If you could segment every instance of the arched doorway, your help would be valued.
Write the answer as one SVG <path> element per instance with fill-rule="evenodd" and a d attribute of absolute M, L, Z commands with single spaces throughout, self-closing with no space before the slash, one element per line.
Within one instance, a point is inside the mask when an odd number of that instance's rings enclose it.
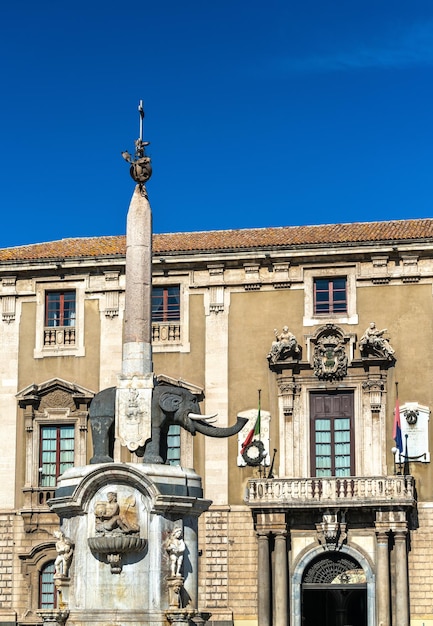
<path fill-rule="evenodd" d="M 329 552 L 315 557 L 304 571 L 301 587 L 301 600 L 302 626 L 368 626 L 367 607 L 367 585 L 365 572 L 358 561 L 350 555 L 337 552 Z"/>

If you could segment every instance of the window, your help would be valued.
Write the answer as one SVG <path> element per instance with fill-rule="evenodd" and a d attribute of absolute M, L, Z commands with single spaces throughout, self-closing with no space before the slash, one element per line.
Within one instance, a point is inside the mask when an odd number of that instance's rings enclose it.
<path fill-rule="evenodd" d="M 75 326 L 75 291 L 60 292 L 46 292 L 46 326 L 52 327 L 57 326 Z"/>
<path fill-rule="evenodd" d="M 39 575 L 39 608 L 44 609 L 52 609 L 56 608 L 56 591 L 54 583 L 54 561 L 50 561 L 43 566 Z"/>
<path fill-rule="evenodd" d="M 353 393 L 320 394 L 312 393 L 310 397 L 311 423 L 311 468 L 313 476 L 322 477 L 330 476 L 345 477 L 354 475 L 353 414 Z"/>
<path fill-rule="evenodd" d="M 154 286 L 152 290 L 152 340 L 154 344 L 173 344 L 181 342 L 180 303 L 180 288 L 177 284 L 176 286 Z"/>
<path fill-rule="evenodd" d="M 76 295 L 75 291 L 47 291 L 45 295 L 45 317 L 44 346 L 71 345 L 75 344 L 76 301 Z"/>
<path fill-rule="evenodd" d="M 308 268 L 303 269 L 304 289 L 304 307 L 303 326 L 310 326 L 322 325 L 328 321 L 354 325 L 358 324 L 357 303 L 357 269 L 356 265 L 337 266 Z"/>
<path fill-rule="evenodd" d="M 314 281 L 314 313 L 320 315 L 320 314 L 347 313 L 347 302 L 346 277 L 337 277 L 335 278 L 316 278 Z"/>
<path fill-rule="evenodd" d="M 41 426 L 40 447 L 40 487 L 54 487 L 58 476 L 66 470 L 74 465 L 74 443 L 75 429 L 73 424 L 57 426 L 55 425 L 45 426 Z"/>
<path fill-rule="evenodd" d="M 181 439 L 180 426 L 175 424 L 169 427 L 167 438 L 167 461 L 169 465 L 174 465 L 179 466 L 181 463 Z"/>
<path fill-rule="evenodd" d="M 85 356 L 85 348 L 84 344 L 85 334 L 85 315 L 86 287 L 87 283 L 85 277 L 70 277 L 66 276 L 61 280 L 55 281 L 43 278 L 35 282 L 36 300 L 36 322 L 35 345 L 33 355 L 35 359 L 57 356 L 71 356 L 80 357 Z"/>
<path fill-rule="evenodd" d="M 179 286 L 163 287 L 153 287 L 152 292 L 152 321 L 156 322 L 180 321 L 180 293 Z"/>

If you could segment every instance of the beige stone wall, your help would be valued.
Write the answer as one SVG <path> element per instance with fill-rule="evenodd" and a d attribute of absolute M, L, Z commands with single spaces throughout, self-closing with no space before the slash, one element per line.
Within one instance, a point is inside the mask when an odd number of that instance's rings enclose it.
<path fill-rule="evenodd" d="M 36 332 L 42 332 L 41 328 L 36 330 L 36 303 L 22 303 L 22 317 L 20 327 L 19 364 L 18 379 L 18 389 L 20 390 L 30 384 L 43 382 L 55 377 L 74 382 L 95 392 L 99 390 L 99 373 L 100 321 L 97 301 L 85 301 L 85 339 L 86 355 L 83 357 L 55 355 L 35 360 L 33 356 Z"/>
<path fill-rule="evenodd" d="M 202 551 L 199 578 L 201 585 L 199 591 L 199 603 L 201 607 L 211 612 L 213 621 L 227 621 L 232 619 L 236 622 L 256 620 L 257 608 L 257 551 L 256 540 L 251 513 L 247 507 L 213 507 L 200 518 L 200 539 L 199 544 Z"/>
<path fill-rule="evenodd" d="M 39 571 L 42 565 L 48 561 L 54 559 L 56 554 L 54 546 L 55 539 L 53 533 L 59 526 L 59 520 L 57 515 L 46 512 L 38 516 L 33 516 L 34 525 L 26 531 L 23 518 L 20 514 L 0 515 L 0 545 L 6 544 L 6 548 L 2 548 L 1 562 L 7 561 L 5 577 L 8 577 L 8 585 L 5 585 L 6 597 L 0 600 L 0 621 L 8 621 L 8 611 L 12 608 L 13 621 L 16 617 L 22 623 L 31 624 L 41 622 L 35 612 L 38 606 L 38 592 Z M 1 580 L 5 580 L 2 575 Z"/>
<path fill-rule="evenodd" d="M 13 521 L 14 516 L 9 512 L 1 512 L 0 515 L 0 615 L 11 612 L 13 608 L 13 575 L 14 542 Z"/>
<path fill-rule="evenodd" d="M 433 503 L 425 503 L 418 506 L 418 512 L 419 528 L 411 533 L 411 542 L 409 556 L 410 605 L 411 613 L 411 618 L 420 620 L 420 624 L 425 621 L 425 626 L 433 624 L 433 573 L 432 569 L 433 559 Z M 418 622 L 413 622 L 414 626 Z"/>

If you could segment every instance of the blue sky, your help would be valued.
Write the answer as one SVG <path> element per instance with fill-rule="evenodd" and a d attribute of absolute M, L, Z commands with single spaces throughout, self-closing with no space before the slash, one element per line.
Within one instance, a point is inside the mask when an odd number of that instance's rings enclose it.
<path fill-rule="evenodd" d="M 72 2 L 17 0 L 2 7 L 0 42 L 3 71 L 0 105 L 2 182 L 0 189 L 2 216 L 0 248 L 69 237 L 123 234 L 133 182 L 120 153 L 126 149 L 132 152 L 139 131 L 137 105 L 142 98 L 145 106 L 144 138 L 149 141 L 154 173 L 147 186 L 152 206 L 155 232 L 166 232 L 431 217 L 433 190 L 433 3 L 429 0 L 255 0 L 163 0 L 135 3 L 93 0 Z"/>

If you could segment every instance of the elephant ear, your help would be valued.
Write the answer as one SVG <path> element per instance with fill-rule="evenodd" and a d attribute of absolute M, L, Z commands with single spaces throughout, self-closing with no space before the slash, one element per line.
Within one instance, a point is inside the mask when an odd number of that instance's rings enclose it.
<path fill-rule="evenodd" d="M 182 402 L 182 397 L 176 394 L 171 391 L 166 392 L 162 393 L 159 399 L 159 403 L 162 410 L 166 413 L 172 413 L 176 412 L 179 408 Z"/>

